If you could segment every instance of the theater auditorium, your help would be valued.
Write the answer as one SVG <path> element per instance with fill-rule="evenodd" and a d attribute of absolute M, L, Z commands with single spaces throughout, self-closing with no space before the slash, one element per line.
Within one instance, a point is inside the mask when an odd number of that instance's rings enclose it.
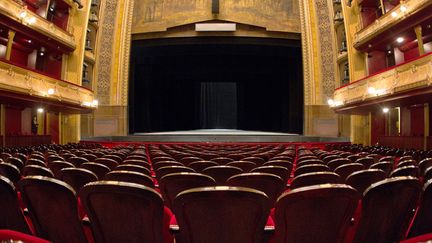
<path fill-rule="evenodd" d="M 432 242 L 432 34 L 432 0 L 0 0 L 0 242 L 53 243 L 320 243 L 405 243 Z"/>

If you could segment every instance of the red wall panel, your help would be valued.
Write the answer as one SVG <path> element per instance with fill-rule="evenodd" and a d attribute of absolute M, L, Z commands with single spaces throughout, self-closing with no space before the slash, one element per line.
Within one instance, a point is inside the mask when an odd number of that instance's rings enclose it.
<path fill-rule="evenodd" d="M 20 108 L 6 107 L 5 112 L 5 133 L 8 134 L 20 134 L 21 132 L 21 110 Z"/>
<path fill-rule="evenodd" d="M 385 136 L 386 134 L 386 118 L 384 113 L 380 112 L 374 112 L 376 113 L 372 113 L 371 129 L 371 144 L 376 144 L 381 136 Z"/>
<path fill-rule="evenodd" d="M 25 52 L 17 49 L 12 49 L 11 56 L 11 57 L 10 61 L 24 66 L 27 66 L 28 57 L 28 53 Z"/>
<path fill-rule="evenodd" d="M 50 133 L 52 142 L 59 144 L 59 118 L 58 114 L 53 113 L 49 113 L 49 117 L 48 132 L 49 135 Z"/>
<path fill-rule="evenodd" d="M 419 106 L 417 107 L 412 107 L 410 108 L 411 114 L 411 136 L 423 136 L 424 134 L 424 108 L 423 106 Z"/>
<path fill-rule="evenodd" d="M 379 51 L 374 51 L 370 53 L 369 52 L 368 63 L 368 71 L 369 75 L 371 75 L 380 71 L 386 68 L 387 68 L 386 57 L 386 56 L 385 52 Z"/>
<path fill-rule="evenodd" d="M 404 56 L 405 62 L 406 62 L 412 59 L 419 57 L 419 51 L 417 47 L 412 49 L 411 49 L 405 52 L 404 51 Z"/>

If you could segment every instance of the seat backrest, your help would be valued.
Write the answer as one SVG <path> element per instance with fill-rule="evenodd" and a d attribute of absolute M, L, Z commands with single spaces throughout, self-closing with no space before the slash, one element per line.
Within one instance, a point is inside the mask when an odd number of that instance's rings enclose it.
<path fill-rule="evenodd" d="M 109 181 L 90 182 L 80 190 L 79 196 L 91 222 L 94 236 L 96 242 L 146 242 L 163 243 L 162 233 L 163 215 L 163 203 L 160 195 L 152 189 L 138 184 Z"/>
<path fill-rule="evenodd" d="M 211 161 L 196 161 L 191 163 L 187 166 L 193 169 L 198 172 L 201 172 L 206 168 L 213 166 L 218 166 L 218 163 Z"/>
<path fill-rule="evenodd" d="M 398 242 L 402 240 L 409 224 L 414 214 L 421 192 L 421 185 L 417 178 L 411 177 L 395 177 L 372 184 L 364 193 L 362 204 L 362 211 L 357 230 L 353 242 Z"/>
<path fill-rule="evenodd" d="M 248 172 L 252 170 L 252 169 L 257 167 L 257 164 L 253 162 L 249 161 L 235 161 L 227 164 L 228 166 L 232 166 L 240 168 L 245 172 Z"/>
<path fill-rule="evenodd" d="M 81 164 L 81 168 L 86 169 L 91 171 L 97 175 L 98 179 L 102 179 L 107 173 L 111 171 L 109 167 L 105 165 L 97 163 L 91 162 L 87 162 L 89 163 L 85 163 Z"/>
<path fill-rule="evenodd" d="M 327 166 L 329 167 L 331 171 L 333 171 L 338 167 L 342 165 L 348 164 L 352 161 L 346 158 L 337 158 L 339 159 L 334 159 L 328 162 Z"/>
<path fill-rule="evenodd" d="M 424 174 L 428 168 L 432 167 L 432 158 L 427 158 L 425 159 L 420 161 L 419 164 L 420 171 L 421 175 L 425 175 Z"/>
<path fill-rule="evenodd" d="M 402 161 L 397 164 L 397 168 L 408 166 L 418 166 L 418 165 L 417 161 L 411 160 L 405 160 L 403 161 Z"/>
<path fill-rule="evenodd" d="M 153 179 L 149 176 L 141 173 L 130 171 L 112 171 L 108 173 L 107 173 L 103 179 L 105 180 L 118 181 L 133 183 L 139 184 L 150 188 L 154 188 L 154 184 Z"/>
<path fill-rule="evenodd" d="M 153 168 L 155 171 L 159 169 L 160 168 L 168 166 L 185 166 L 181 163 L 176 161 L 158 161 L 160 162 L 153 163 Z"/>
<path fill-rule="evenodd" d="M 108 158 L 102 157 L 104 158 L 99 158 L 93 161 L 93 162 L 101 164 L 106 166 L 110 168 L 110 170 L 114 170 L 117 165 L 118 167 L 118 162 L 117 162 L 114 160 L 110 158 Z"/>
<path fill-rule="evenodd" d="M 274 205 L 277 199 L 286 187 L 286 183 L 278 176 L 272 174 L 266 173 L 255 172 L 251 173 L 246 173 L 235 175 L 231 177 L 226 181 L 228 186 L 252 188 L 263 192 L 267 195 L 271 204 Z"/>
<path fill-rule="evenodd" d="M 20 159 L 15 157 L 10 157 L 5 160 L 7 164 L 8 163 L 11 164 L 15 166 L 21 171 L 24 166 L 24 162 Z"/>
<path fill-rule="evenodd" d="M 97 181 L 98 179 L 97 175 L 91 171 L 86 169 L 80 168 L 66 168 L 61 170 L 60 175 L 61 173 L 60 179 L 65 182 L 69 185 L 76 191 L 78 192 L 84 185 L 90 182 Z"/>
<path fill-rule="evenodd" d="M 20 180 L 21 176 L 20 171 L 17 167 L 12 164 L 1 162 L 0 165 L 0 175 L 1 175 L 7 178 L 15 184 Z"/>
<path fill-rule="evenodd" d="M 345 181 L 348 176 L 354 172 L 359 171 L 365 169 L 364 165 L 359 163 L 347 163 L 349 164 L 345 164 L 341 165 L 334 170 L 335 173 L 337 174 Z"/>
<path fill-rule="evenodd" d="M 138 172 L 146 175 L 151 176 L 151 173 L 149 169 L 143 166 L 132 164 L 119 164 L 121 165 L 117 166 L 115 170 L 119 170 L 130 171 Z"/>
<path fill-rule="evenodd" d="M 385 172 L 386 176 L 386 177 L 390 174 L 393 169 L 394 163 L 389 161 L 383 161 L 376 163 L 370 166 L 370 169 L 379 169 Z"/>
<path fill-rule="evenodd" d="M 397 168 L 390 173 L 390 177 L 394 177 L 405 176 L 419 177 L 420 173 L 419 167 L 412 165 L 408 165 L 410 166 L 405 166 Z"/>
<path fill-rule="evenodd" d="M 374 165 L 375 160 L 373 158 L 367 157 L 362 157 L 364 158 L 360 158 L 355 161 L 357 163 L 363 164 L 366 168 L 369 168 L 373 163 Z"/>
<path fill-rule="evenodd" d="M 45 162 L 41 160 L 34 158 L 28 158 L 30 159 L 26 160 L 25 164 L 26 166 L 29 165 L 36 165 L 45 167 L 47 166 Z"/>
<path fill-rule="evenodd" d="M 218 158 L 214 158 L 209 161 L 212 161 L 218 163 L 218 165 L 225 165 L 230 162 L 233 162 L 234 160 L 234 159 L 226 157 L 216 157 Z"/>
<path fill-rule="evenodd" d="M 72 163 L 75 167 L 79 167 L 82 163 L 91 162 L 87 159 L 82 157 L 73 157 L 69 159 L 68 162 Z"/>
<path fill-rule="evenodd" d="M 270 208 L 270 204 L 267 196 L 262 192 L 248 188 L 226 187 L 206 187 L 187 190 L 179 194 L 174 201 L 174 212 L 181 231 L 182 242 L 229 243 L 258 243 L 262 241 L 264 229 Z"/>
<path fill-rule="evenodd" d="M 323 161 L 317 158 L 315 159 L 311 159 L 299 161 L 297 161 L 297 167 L 304 166 L 304 165 L 317 164 L 326 164 Z"/>
<path fill-rule="evenodd" d="M 168 174 L 174 173 L 185 172 L 197 172 L 191 168 L 184 166 L 163 166 L 165 167 L 161 167 L 155 171 L 156 177 L 159 179 Z"/>
<path fill-rule="evenodd" d="M 181 158 L 179 162 L 183 163 L 182 164 L 187 166 L 188 165 L 193 162 L 203 160 L 202 158 L 192 156 L 189 156 Z"/>
<path fill-rule="evenodd" d="M 77 200 L 74 189 L 64 182 L 55 179 L 39 176 L 28 176 L 19 181 L 19 189 L 25 202 L 28 207 L 30 215 L 36 231 L 37 236 L 55 242 L 87 242 L 78 214 L 77 205 Z"/>
<path fill-rule="evenodd" d="M 344 235 L 351 219 L 360 197 L 358 192 L 350 186 L 339 184 L 326 184 L 299 188 L 283 194 L 278 200 L 275 207 L 275 218 L 276 230 L 274 238 L 276 243 L 318 242 L 332 242 L 336 243 L 343 242 Z"/>
<path fill-rule="evenodd" d="M 30 233 L 30 231 L 25 220 L 19 204 L 18 197 L 13 184 L 9 179 L 3 176 L 0 176 L 0 229 L 8 229 L 21 232 L 28 234 Z"/>
<path fill-rule="evenodd" d="M 302 174 L 316 172 L 326 171 L 330 171 L 329 167 L 325 165 L 321 164 L 307 164 L 309 165 L 304 165 L 296 168 L 295 172 L 294 170 L 294 175 L 295 177 L 300 175 Z"/>
<path fill-rule="evenodd" d="M 215 180 L 209 176 L 202 174 L 198 173 L 184 172 L 176 173 L 170 174 L 163 176 L 160 180 L 160 189 L 164 199 L 168 207 L 172 209 L 174 198 L 181 192 L 190 189 L 194 188 L 203 187 L 216 186 Z"/>
<path fill-rule="evenodd" d="M 260 157 L 252 156 L 248 157 L 246 157 L 241 159 L 240 161 L 247 161 L 255 163 L 257 165 L 261 165 L 266 162 L 266 160 Z"/>
<path fill-rule="evenodd" d="M 59 179 L 60 177 L 60 171 L 65 168 L 74 168 L 74 165 L 68 162 L 64 161 L 53 161 L 48 164 L 48 166 L 53 173 L 55 177 L 55 178 Z"/>
<path fill-rule="evenodd" d="M 226 184 L 227 179 L 234 175 L 238 174 L 243 173 L 242 169 L 237 167 L 225 165 L 222 165 L 218 166 L 214 166 L 204 169 L 202 173 L 207 175 L 213 178 L 218 186 L 221 186 Z"/>
<path fill-rule="evenodd" d="M 150 164 L 146 161 L 134 159 L 128 159 L 124 160 L 121 164 L 125 164 L 138 165 L 146 168 L 150 170 L 151 168 Z"/>
<path fill-rule="evenodd" d="M 259 166 L 261 167 L 257 167 L 251 170 L 251 172 L 256 172 L 269 173 L 281 177 L 284 182 L 286 183 L 290 175 L 289 176 L 289 171 L 285 167 L 279 166 Z"/>
<path fill-rule="evenodd" d="M 322 184 L 327 184 L 329 183 L 334 184 L 338 184 L 343 183 L 343 179 L 337 174 L 333 172 L 313 172 L 309 173 L 305 173 L 295 177 L 292 181 L 289 188 L 293 189 L 301 187 L 317 185 Z"/>
<path fill-rule="evenodd" d="M 23 173 L 22 171 L 23 176 L 34 176 L 38 175 L 43 176 L 54 178 L 54 174 L 51 171 L 51 170 L 45 167 L 40 166 L 36 165 L 28 165 L 23 168 Z"/>
<path fill-rule="evenodd" d="M 360 193 L 363 193 L 368 187 L 374 183 L 382 180 L 386 178 L 385 172 L 381 170 L 377 169 L 368 169 L 364 170 L 361 170 L 353 173 L 349 176 L 348 176 L 345 183 L 357 189 Z"/>
<path fill-rule="evenodd" d="M 410 238 L 432 232 L 432 180 L 428 180 L 425 184 L 423 188 L 423 192 L 420 203 L 419 207 L 407 238 Z"/>
<path fill-rule="evenodd" d="M 278 160 L 276 161 L 269 161 L 264 163 L 263 166 L 281 166 L 286 168 L 289 172 L 290 174 L 293 168 L 293 164 L 292 163 L 287 161 L 282 161 Z"/>

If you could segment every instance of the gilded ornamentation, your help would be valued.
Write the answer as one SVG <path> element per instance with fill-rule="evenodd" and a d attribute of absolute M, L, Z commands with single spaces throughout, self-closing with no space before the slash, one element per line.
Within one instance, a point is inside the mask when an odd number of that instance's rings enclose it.
<path fill-rule="evenodd" d="M 390 28 L 396 25 L 404 19 L 413 14 L 432 5 L 432 1 L 428 0 L 407 0 L 401 3 L 408 9 L 415 9 L 416 11 L 411 12 L 407 12 L 404 14 L 400 14 L 395 17 L 389 12 L 375 21 L 374 23 L 360 30 L 356 34 L 354 37 L 354 47 L 357 48 L 363 45 L 376 36 L 386 31 Z M 397 11 L 401 6 L 396 6 L 393 11 Z"/>
<path fill-rule="evenodd" d="M 351 84 L 342 88 L 338 89 L 334 92 L 334 98 L 335 102 L 339 102 L 341 104 L 347 105 L 358 102 L 364 98 L 368 100 L 409 90 L 427 87 L 430 83 L 430 79 L 432 71 L 432 65 L 427 64 L 432 60 L 432 55 L 428 55 L 426 56 L 395 68 Z M 371 93 L 368 89 L 373 86 L 375 92 Z M 412 74 L 415 69 L 415 75 Z"/>
<path fill-rule="evenodd" d="M 333 26 L 331 21 L 332 17 L 330 13 L 328 2 L 327 0 L 315 0 L 315 7 L 317 16 L 317 20 L 319 41 L 319 45 L 321 56 L 320 55 L 321 71 L 322 103 L 329 97 L 331 97 L 335 88 L 335 79 L 336 81 L 335 72 L 335 58 L 333 44 L 333 37 L 330 30 Z"/>
<path fill-rule="evenodd" d="M 99 104 L 104 105 L 110 104 L 111 78 L 111 74 L 113 55 L 114 52 L 113 47 L 114 38 L 113 37 L 115 33 L 115 26 L 117 15 L 118 0 L 106 0 L 104 12 L 104 17 L 100 20 L 101 22 L 100 26 L 102 26 L 100 33 L 100 41 L 97 61 L 98 61 L 97 91 L 97 95 L 99 102 Z"/>
<path fill-rule="evenodd" d="M 171 27 L 205 21 L 213 19 L 217 19 L 241 23 L 263 27 L 271 31 L 291 32 L 300 33 L 301 29 L 299 18 L 299 0 L 220 0 L 220 13 L 214 16 L 211 11 L 211 6 L 212 0 L 142 0 L 135 3 L 132 25 L 132 34 L 164 31 Z"/>

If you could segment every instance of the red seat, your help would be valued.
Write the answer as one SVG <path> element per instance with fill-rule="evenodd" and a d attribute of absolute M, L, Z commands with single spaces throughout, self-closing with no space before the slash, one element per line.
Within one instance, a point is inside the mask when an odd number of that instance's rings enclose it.
<path fill-rule="evenodd" d="M 243 172 L 243 170 L 237 167 L 224 165 L 220 165 L 222 166 L 214 166 L 204 169 L 202 173 L 208 175 L 213 178 L 218 186 L 225 185 L 228 178 L 232 177 L 231 176 L 239 174 Z"/>
<path fill-rule="evenodd" d="M 28 234 L 31 233 L 29 228 L 25 220 L 22 212 L 20 206 L 17 193 L 13 184 L 10 180 L 5 177 L 1 176 L 0 177 L 0 229 L 8 229 L 21 232 Z"/>
<path fill-rule="evenodd" d="M 364 196 L 362 202 L 362 210 L 353 243 L 367 242 L 398 242 L 402 240 L 415 211 L 421 192 L 421 185 L 417 178 L 410 177 L 395 177 L 375 183 L 364 192 Z"/>
<path fill-rule="evenodd" d="M 328 184 L 324 185 L 312 186 L 299 188 L 283 194 L 277 201 L 275 209 L 275 219 L 276 231 L 274 237 L 274 243 L 297 243 L 330 242 L 335 243 L 342 242 L 345 233 L 358 202 L 359 196 L 358 192 L 350 186 L 338 184 Z"/>
<path fill-rule="evenodd" d="M 22 179 L 19 183 L 19 189 L 26 205 L 27 205 L 31 219 L 36 231 L 37 236 L 44 238 L 53 242 L 75 242 L 79 243 L 87 241 L 81 222 L 78 216 L 77 201 L 74 189 L 64 182 L 50 178 L 38 176 L 31 176 Z"/>
<path fill-rule="evenodd" d="M 248 188 L 226 187 L 206 187 L 187 190 L 179 194 L 174 201 L 174 211 L 180 229 L 180 233 L 179 237 L 181 242 L 214 243 L 259 243 L 263 240 L 264 234 L 264 228 L 271 207 L 267 196 L 262 192 Z"/>
<path fill-rule="evenodd" d="M 51 242 L 46 240 L 27 234 L 26 234 L 19 232 L 10 230 L 6 230 L 2 229 L 1 231 L 0 229 L 0 241 L 3 242 L 16 242 L 35 243 L 49 243 Z"/>
<path fill-rule="evenodd" d="M 145 242 L 160 243 L 164 242 L 164 228 L 163 224 L 164 208 L 162 198 L 157 192 L 150 188 L 137 184 L 132 183 L 99 181 L 90 183 L 83 187 L 79 195 L 85 209 L 91 222 L 96 242 L 116 243 L 121 242 Z M 167 231 L 168 225 L 165 228 Z"/>
<path fill-rule="evenodd" d="M 182 172 L 180 173 L 176 173 L 170 174 L 163 176 L 160 180 L 160 188 L 163 196 L 165 200 L 167 206 L 172 209 L 174 198 L 181 192 L 190 189 L 200 187 L 216 186 L 215 180 L 209 176 L 203 174 L 187 172 Z"/>

